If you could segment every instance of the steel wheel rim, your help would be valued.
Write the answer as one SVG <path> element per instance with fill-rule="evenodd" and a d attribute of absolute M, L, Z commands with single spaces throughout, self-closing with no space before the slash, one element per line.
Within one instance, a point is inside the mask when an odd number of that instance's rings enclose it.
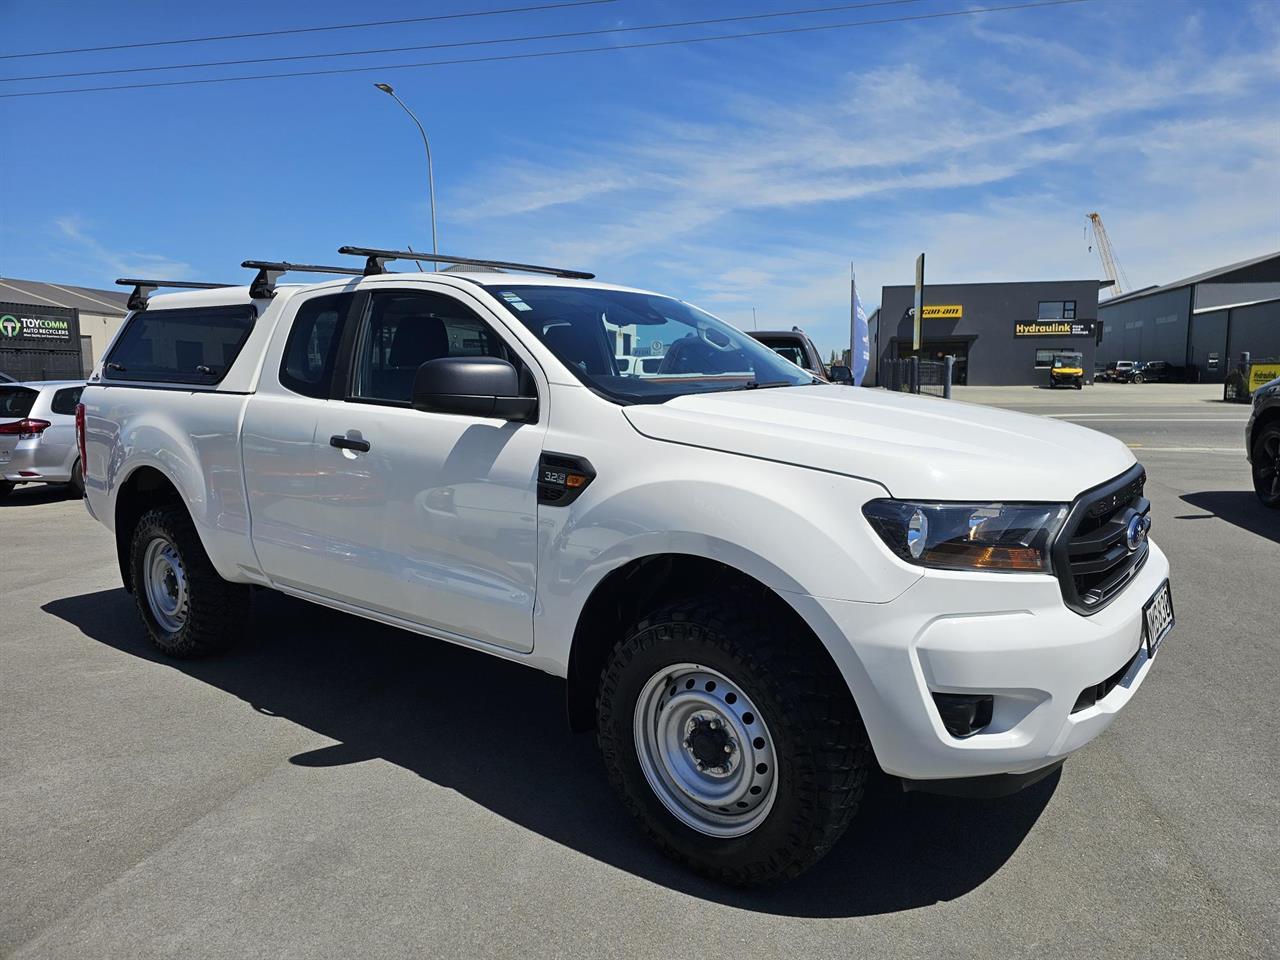
<path fill-rule="evenodd" d="M 723 838 L 743 836 L 760 826 L 771 810 L 777 795 L 776 751 L 765 720 L 743 688 L 718 671 L 700 664 L 682 663 L 662 668 L 648 680 L 637 699 L 634 717 L 634 739 L 639 763 L 648 783 L 664 806 L 685 825 L 705 835 Z"/>
<path fill-rule="evenodd" d="M 158 625 L 167 633 L 178 633 L 187 621 L 189 602 L 187 579 L 181 556 L 175 546 L 165 538 L 157 537 L 149 542 L 144 553 L 143 566 L 143 577 L 146 597 L 150 610 Z"/>

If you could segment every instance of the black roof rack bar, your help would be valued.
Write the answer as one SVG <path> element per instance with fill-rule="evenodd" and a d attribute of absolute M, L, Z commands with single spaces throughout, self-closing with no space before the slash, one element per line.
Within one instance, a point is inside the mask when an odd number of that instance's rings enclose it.
<path fill-rule="evenodd" d="M 506 268 L 523 272 L 544 274 L 566 278 L 590 280 L 595 278 L 595 274 L 571 269 L 494 260 L 449 256 L 411 251 L 402 251 L 350 246 L 343 246 L 337 251 L 341 254 L 367 257 L 364 275 L 374 275 L 386 272 L 385 262 L 395 260 L 409 260 L 486 267 L 496 269 Z"/>
<path fill-rule="evenodd" d="M 146 309 L 148 295 L 160 288 L 199 289 L 215 289 L 233 286 L 232 284 L 185 281 L 119 278 L 114 282 L 118 285 L 135 287 L 126 303 L 129 310 L 140 311 Z"/>
<path fill-rule="evenodd" d="M 334 274 L 360 276 L 365 273 L 360 269 L 342 266 L 331 266 L 307 264 L 298 264 L 282 261 L 244 260 L 240 266 L 259 271 L 250 286 L 250 298 L 255 299 L 269 299 L 274 296 L 275 285 L 281 275 L 287 272 Z"/>

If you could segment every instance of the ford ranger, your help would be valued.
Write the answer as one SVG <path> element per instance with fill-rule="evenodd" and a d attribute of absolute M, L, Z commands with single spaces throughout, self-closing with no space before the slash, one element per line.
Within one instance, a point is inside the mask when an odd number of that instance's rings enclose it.
<path fill-rule="evenodd" d="M 450 258 L 475 272 L 386 272 L 392 259 L 431 259 L 420 253 L 342 248 L 367 259 L 362 269 L 245 262 L 260 271 L 249 286 L 136 281 L 131 313 L 84 390 L 77 418 L 87 510 L 114 534 L 121 577 L 155 646 L 176 658 L 221 652 L 244 634 L 254 588 L 265 588 L 533 667 L 564 679 L 571 728 L 594 730 L 609 778 L 644 831 L 671 857 L 732 884 L 769 883 L 798 875 L 831 848 L 854 816 L 869 772 L 878 768 L 910 790 L 997 796 L 1038 781 L 1109 726 L 1144 681 L 1173 620 L 1167 559 L 1152 540 L 1144 471 L 1123 442 L 1069 423 L 969 404 L 821 382 L 732 326 L 677 298 L 603 283 L 576 271 Z M 661 363 L 649 374 L 617 364 L 640 344 Z M 338 273 L 319 283 L 279 284 L 283 271 Z M 200 288 L 148 296 L 164 285 Z"/>

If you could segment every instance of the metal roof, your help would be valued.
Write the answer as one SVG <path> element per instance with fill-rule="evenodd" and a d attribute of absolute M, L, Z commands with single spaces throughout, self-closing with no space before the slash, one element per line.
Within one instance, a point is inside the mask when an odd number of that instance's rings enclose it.
<path fill-rule="evenodd" d="M 1280 251 L 1277 251 L 1207 271 L 1166 284 L 1147 287 L 1099 302 L 1100 308 L 1133 299 L 1203 283 L 1237 271 L 1262 264 L 1272 260 L 1276 261 L 1278 277 L 1280 274 Z"/>
<path fill-rule="evenodd" d="M 120 291 L 96 289 L 37 281 L 0 277 L 0 301 L 30 304 L 34 306 L 52 306 L 77 309 L 85 313 L 124 316 L 128 311 L 127 305 L 128 293 Z"/>

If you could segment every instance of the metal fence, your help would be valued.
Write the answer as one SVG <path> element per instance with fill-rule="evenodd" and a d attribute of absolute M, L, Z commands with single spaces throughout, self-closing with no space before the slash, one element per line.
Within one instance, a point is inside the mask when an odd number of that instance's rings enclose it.
<path fill-rule="evenodd" d="M 881 365 L 878 372 L 878 384 L 892 391 L 931 395 L 950 399 L 952 382 L 953 358 L 948 356 L 944 361 L 923 360 L 913 357 L 904 359 L 888 360 Z"/>

